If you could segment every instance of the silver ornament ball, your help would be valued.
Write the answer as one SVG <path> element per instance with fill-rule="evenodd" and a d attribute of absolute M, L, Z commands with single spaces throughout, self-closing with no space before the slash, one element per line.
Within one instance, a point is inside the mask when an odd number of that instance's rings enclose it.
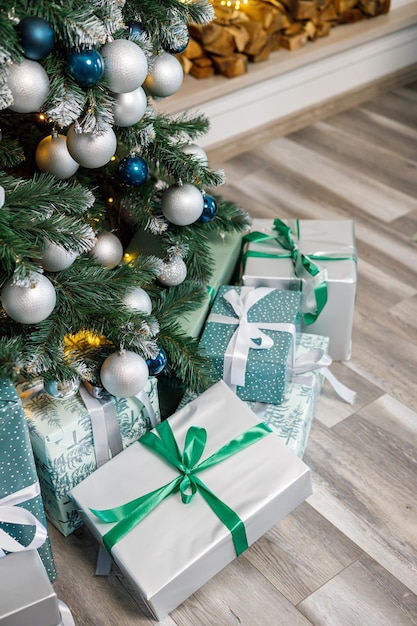
<path fill-rule="evenodd" d="M 9 106 L 10 110 L 21 113 L 29 113 L 38 111 L 47 99 L 50 85 L 48 76 L 41 64 L 36 61 L 25 59 L 19 63 L 14 63 L 9 67 L 7 77 L 7 84 L 12 94 L 13 100 L 13 104 Z"/>
<path fill-rule="evenodd" d="M 104 75 L 108 80 L 110 90 L 116 93 L 121 93 L 130 92 L 141 86 L 145 79 L 147 74 L 148 68 L 147 60 L 145 54 L 137 44 L 128 40 L 119 39 L 107 43 L 101 48 L 100 52 L 104 60 Z"/>
<path fill-rule="evenodd" d="M 65 135 L 59 134 L 52 134 L 41 140 L 37 147 L 35 154 L 35 158 L 37 166 L 41 172 L 53 174 L 59 179 L 64 180 L 72 176 L 79 169 L 79 163 L 73 159 L 67 148 L 67 139 Z"/>
<path fill-rule="evenodd" d="M 174 258 L 164 263 L 164 267 L 162 271 L 158 276 L 158 279 L 161 284 L 165 286 L 176 286 L 182 283 L 185 279 L 187 275 L 187 268 L 185 263 L 181 257 L 174 257 Z"/>
<path fill-rule="evenodd" d="M 100 231 L 97 235 L 95 244 L 89 253 L 100 265 L 109 269 L 112 269 L 118 265 L 122 259 L 123 255 L 123 247 L 119 239 L 113 233 L 105 231 Z"/>
<path fill-rule="evenodd" d="M 13 278 L 8 279 L 2 288 L 1 297 L 3 307 L 8 316 L 17 322 L 24 324 L 34 324 L 42 321 L 48 317 L 52 312 L 56 303 L 56 294 L 54 286 L 48 278 L 40 274 L 33 273 L 30 277 L 31 285 L 23 287 L 13 283 Z"/>
<path fill-rule="evenodd" d="M 114 121 L 117 126 L 124 127 L 132 126 L 141 120 L 147 108 L 147 100 L 146 95 L 142 87 L 138 87 L 138 88 L 130 92 L 118 94 L 116 98 L 116 102 L 113 108 Z"/>
<path fill-rule="evenodd" d="M 204 199 L 202 194 L 198 188 L 191 184 L 187 183 L 182 185 L 173 185 L 169 187 L 164 191 L 161 202 L 161 209 L 166 219 L 170 222 L 177 225 L 182 226 L 188 225 L 194 223 L 202 214 L 204 206 Z"/>
<path fill-rule="evenodd" d="M 1 185 L 0 187 L 0 208 L 2 208 L 4 204 L 5 200 L 5 191 L 3 187 Z"/>
<path fill-rule="evenodd" d="M 64 400 L 69 398 L 75 395 L 78 391 L 80 385 L 80 381 L 77 377 L 68 381 L 60 382 L 53 380 L 44 382 L 44 389 L 47 394 L 55 399 Z"/>
<path fill-rule="evenodd" d="M 114 353 L 108 356 L 103 363 L 100 372 L 101 383 L 106 390 L 111 394 L 117 397 L 131 397 L 142 391 L 147 382 L 149 374 L 149 370 L 145 360 L 139 354 L 127 350 L 120 352 Z"/>
<path fill-rule="evenodd" d="M 181 149 L 185 154 L 193 155 L 200 161 L 202 165 L 207 166 L 208 164 L 208 158 L 206 153 L 203 148 L 194 143 L 185 144 Z"/>
<path fill-rule="evenodd" d="M 44 270 L 51 272 L 57 272 L 62 271 L 70 267 L 78 256 L 77 252 L 67 250 L 63 247 L 52 242 L 48 242 L 43 252 L 40 263 Z"/>
<path fill-rule="evenodd" d="M 179 61 L 171 54 L 164 52 L 153 57 L 151 68 L 144 83 L 145 88 L 149 92 L 151 96 L 163 98 L 172 95 L 178 91 L 182 84 L 184 76 L 183 70 Z"/>
<path fill-rule="evenodd" d="M 130 311 L 135 312 L 143 312 L 149 315 L 152 311 L 152 303 L 150 298 L 147 292 L 143 289 L 139 287 L 133 287 L 128 290 L 124 299 L 124 304 Z"/>
<path fill-rule="evenodd" d="M 117 143 L 117 139 L 112 127 L 101 133 L 97 134 L 89 132 L 79 133 L 75 131 L 74 125 L 71 125 L 67 134 L 67 147 L 70 154 L 73 159 L 78 162 L 80 166 L 93 169 L 103 166 L 107 164 L 116 151 Z"/>

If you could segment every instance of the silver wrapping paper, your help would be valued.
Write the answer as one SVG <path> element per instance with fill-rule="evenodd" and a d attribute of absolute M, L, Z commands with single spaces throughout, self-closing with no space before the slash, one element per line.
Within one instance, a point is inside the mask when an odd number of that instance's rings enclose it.
<path fill-rule="evenodd" d="M 0 626 L 57 626 L 62 623 L 58 600 L 37 550 L 28 550 L 20 552 L 12 553 L 0 558 Z"/>
<path fill-rule="evenodd" d="M 357 280 L 357 267 L 354 259 L 346 260 L 314 261 L 317 266 L 327 270 L 328 301 L 316 322 L 307 326 L 302 324 L 302 331 L 329 337 L 329 353 L 334 361 L 348 360 L 351 355 L 351 343 Z M 353 220 L 299 220 L 299 229 L 300 233 L 299 250 L 304 255 L 315 253 L 337 256 L 351 255 L 356 259 L 356 247 Z M 248 257 L 242 276 L 242 285 L 258 287 L 262 286 L 286 289 L 298 290 L 302 287 L 300 279 L 295 276 L 292 260 L 288 258 L 262 258 Z M 278 244 L 272 240 L 267 242 L 248 244 L 246 249 L 270 253 L 286 251 Z M 273 220 L 265 219 L 253 219 L 251 230 L 274 235 Z M 282 220 L 289 225 L 289 220 Z"/>
<path fill-rule="evenodd" d="M 128 534 L 113 547 L 112 554 L 115 561 L 155 618 L 162 619 L 236 557 L 230 534 L 198 493 L 189 505 L 183 505 L 178 494 L 168 497 Z M 201 474 L 201 478 L 210 489 L 239 515 L 245 525 L 249 546 L 313 493 L 309 468 L 272 433 L 253 445 Z M 99 469 L 72 490 L 70 495 L 76 503 L 86 523 L 99 542 L 112 525 L 99 522 L 89 508 L 106 509 L 120 505 L 162 486 L 178 475 L 175 470 L 139 443 L 135 443 Z M 186 432 L 192 424 L 207 429 L 207 445 L 202 458 L 208 457 L 226 443 L 259 422 L 253 413 L 221 380 L 168 419 L 179 445 L 183 449 Z"/>

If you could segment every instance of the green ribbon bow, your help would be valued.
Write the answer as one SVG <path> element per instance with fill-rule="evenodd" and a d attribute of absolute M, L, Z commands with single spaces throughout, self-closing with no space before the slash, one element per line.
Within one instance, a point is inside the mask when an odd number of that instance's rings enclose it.
<path fill-rule="evenodd" d="M 259 243 L 266 241 L 275 240 L 288 252 L 284 253 L 266 253 L 257 251 L 249 250 L 244 254 L 244 262 L 247 257 L 270 258 L 291 258 L 294 266 L 294 273 L 300 278 L 304 277 L 312 279 L 321 271 L 311 259 L 313 258 L 325 260 L 325 256 L 316 256 L 312 254 L 308 256 L 301 254 L 293 238 L 292 229 L 281 220 L 277 218 L 273 222 L 276 234 L 272 235 L 255 231 L 244 236 L 244 240 Z M 304 324 L 309 325 L 316 321 L 327 302 L 327 283 L 323 279 L 314 289 L 314 294 L 316 307 L 315 311 L 303 313 Z M 298 230 L 298 219 L 297 222 L 297 232 Z"/>
<path fill-rule="evenodd" d="M 197 474 L 219 463 L 256 442 L 272 432 L 265 423 L 259 423 L 227 443 L 205 460 L 199 463 L 206 445 L 207 433 L 204 428 L 192 426 L 188 429 L 185 440 L 184 451 L 180 451 L 168 421 L 164 421 L 154 429 L 158 435 L 151 431 L 144 434 L 138 441 L 180 471 L 179 475 L 168 483 L 157 489 L 120 506 L 105 510 L 89 509 L 104 523 L 118 522 L 103 537 L 104 544 L 109 552 L 115 544 L 125 536 L 167 497 L 179 491 L 183 504 L 189 504 L 197 491 L 231 533 L 237 556 L 247 549 L 248 545 L 244 524 L 237 514 L 208 489 Z"/>

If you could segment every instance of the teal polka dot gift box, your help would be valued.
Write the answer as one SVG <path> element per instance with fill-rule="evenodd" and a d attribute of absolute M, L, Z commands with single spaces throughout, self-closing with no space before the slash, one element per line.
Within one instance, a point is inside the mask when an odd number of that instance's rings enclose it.
<path fill-rule="evenodd" d="M 286 291 L 263 287 L 255 288 L 247 287 L 221 286 L 217 295 L 203 331 L 200 343 L 201 350 L 209 356 L 216 373 L 242 400 L 278 404 L 283 401 L 294 361 L 300 318 L 300 292 Z"/>
<path fill-rule="evenodd" d="M 36 547 L 51 581 L 56 577 L 56 573 L 49 538 L 47 534 L 45 515 L 27 424 L 22 405 L 15 388 L 11 382 L 5 379 L 0 379 L 0 547 L 5 553 L 21 551 L 23 547 Z"/>

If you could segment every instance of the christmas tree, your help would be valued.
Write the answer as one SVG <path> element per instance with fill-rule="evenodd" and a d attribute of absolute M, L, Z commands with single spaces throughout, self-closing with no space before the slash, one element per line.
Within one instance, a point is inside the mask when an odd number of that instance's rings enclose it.
<path fill-rule="evenodd" d="M 0 270 L 1 301 L 0 316 L 0 377 L 42 377 L 50 389 L 68 389 L 80 379 L 99 384 L 115 395 L 133 395 L 142 388 L 149 373 L 160 373 L 198 392 L 212 382 L 208 363 L 198 349 L 198 342 L 184 333 L 179 320 L 201 304 L 214 266 L 206 241 L 209 234 L 242 231 L 248 224 L 248 216 L 232 203 L 225 201 L 215 192 L 224 182 L 224 172 L 212 170 L 197 139 L 208 131 L 209 121 L 202 116 L 185 113 L 174 116 L 156 112 L 152 104 L 177 92 L 184 78 L 177 56 L 188 44 L 188 23 L 205 24 L 214 18 L 209 1 L 140 0 L 5 0 L 0 10 Z M 125 254 L 130 239 L 139 231 L 151 245 L 134 259 Z"/>

